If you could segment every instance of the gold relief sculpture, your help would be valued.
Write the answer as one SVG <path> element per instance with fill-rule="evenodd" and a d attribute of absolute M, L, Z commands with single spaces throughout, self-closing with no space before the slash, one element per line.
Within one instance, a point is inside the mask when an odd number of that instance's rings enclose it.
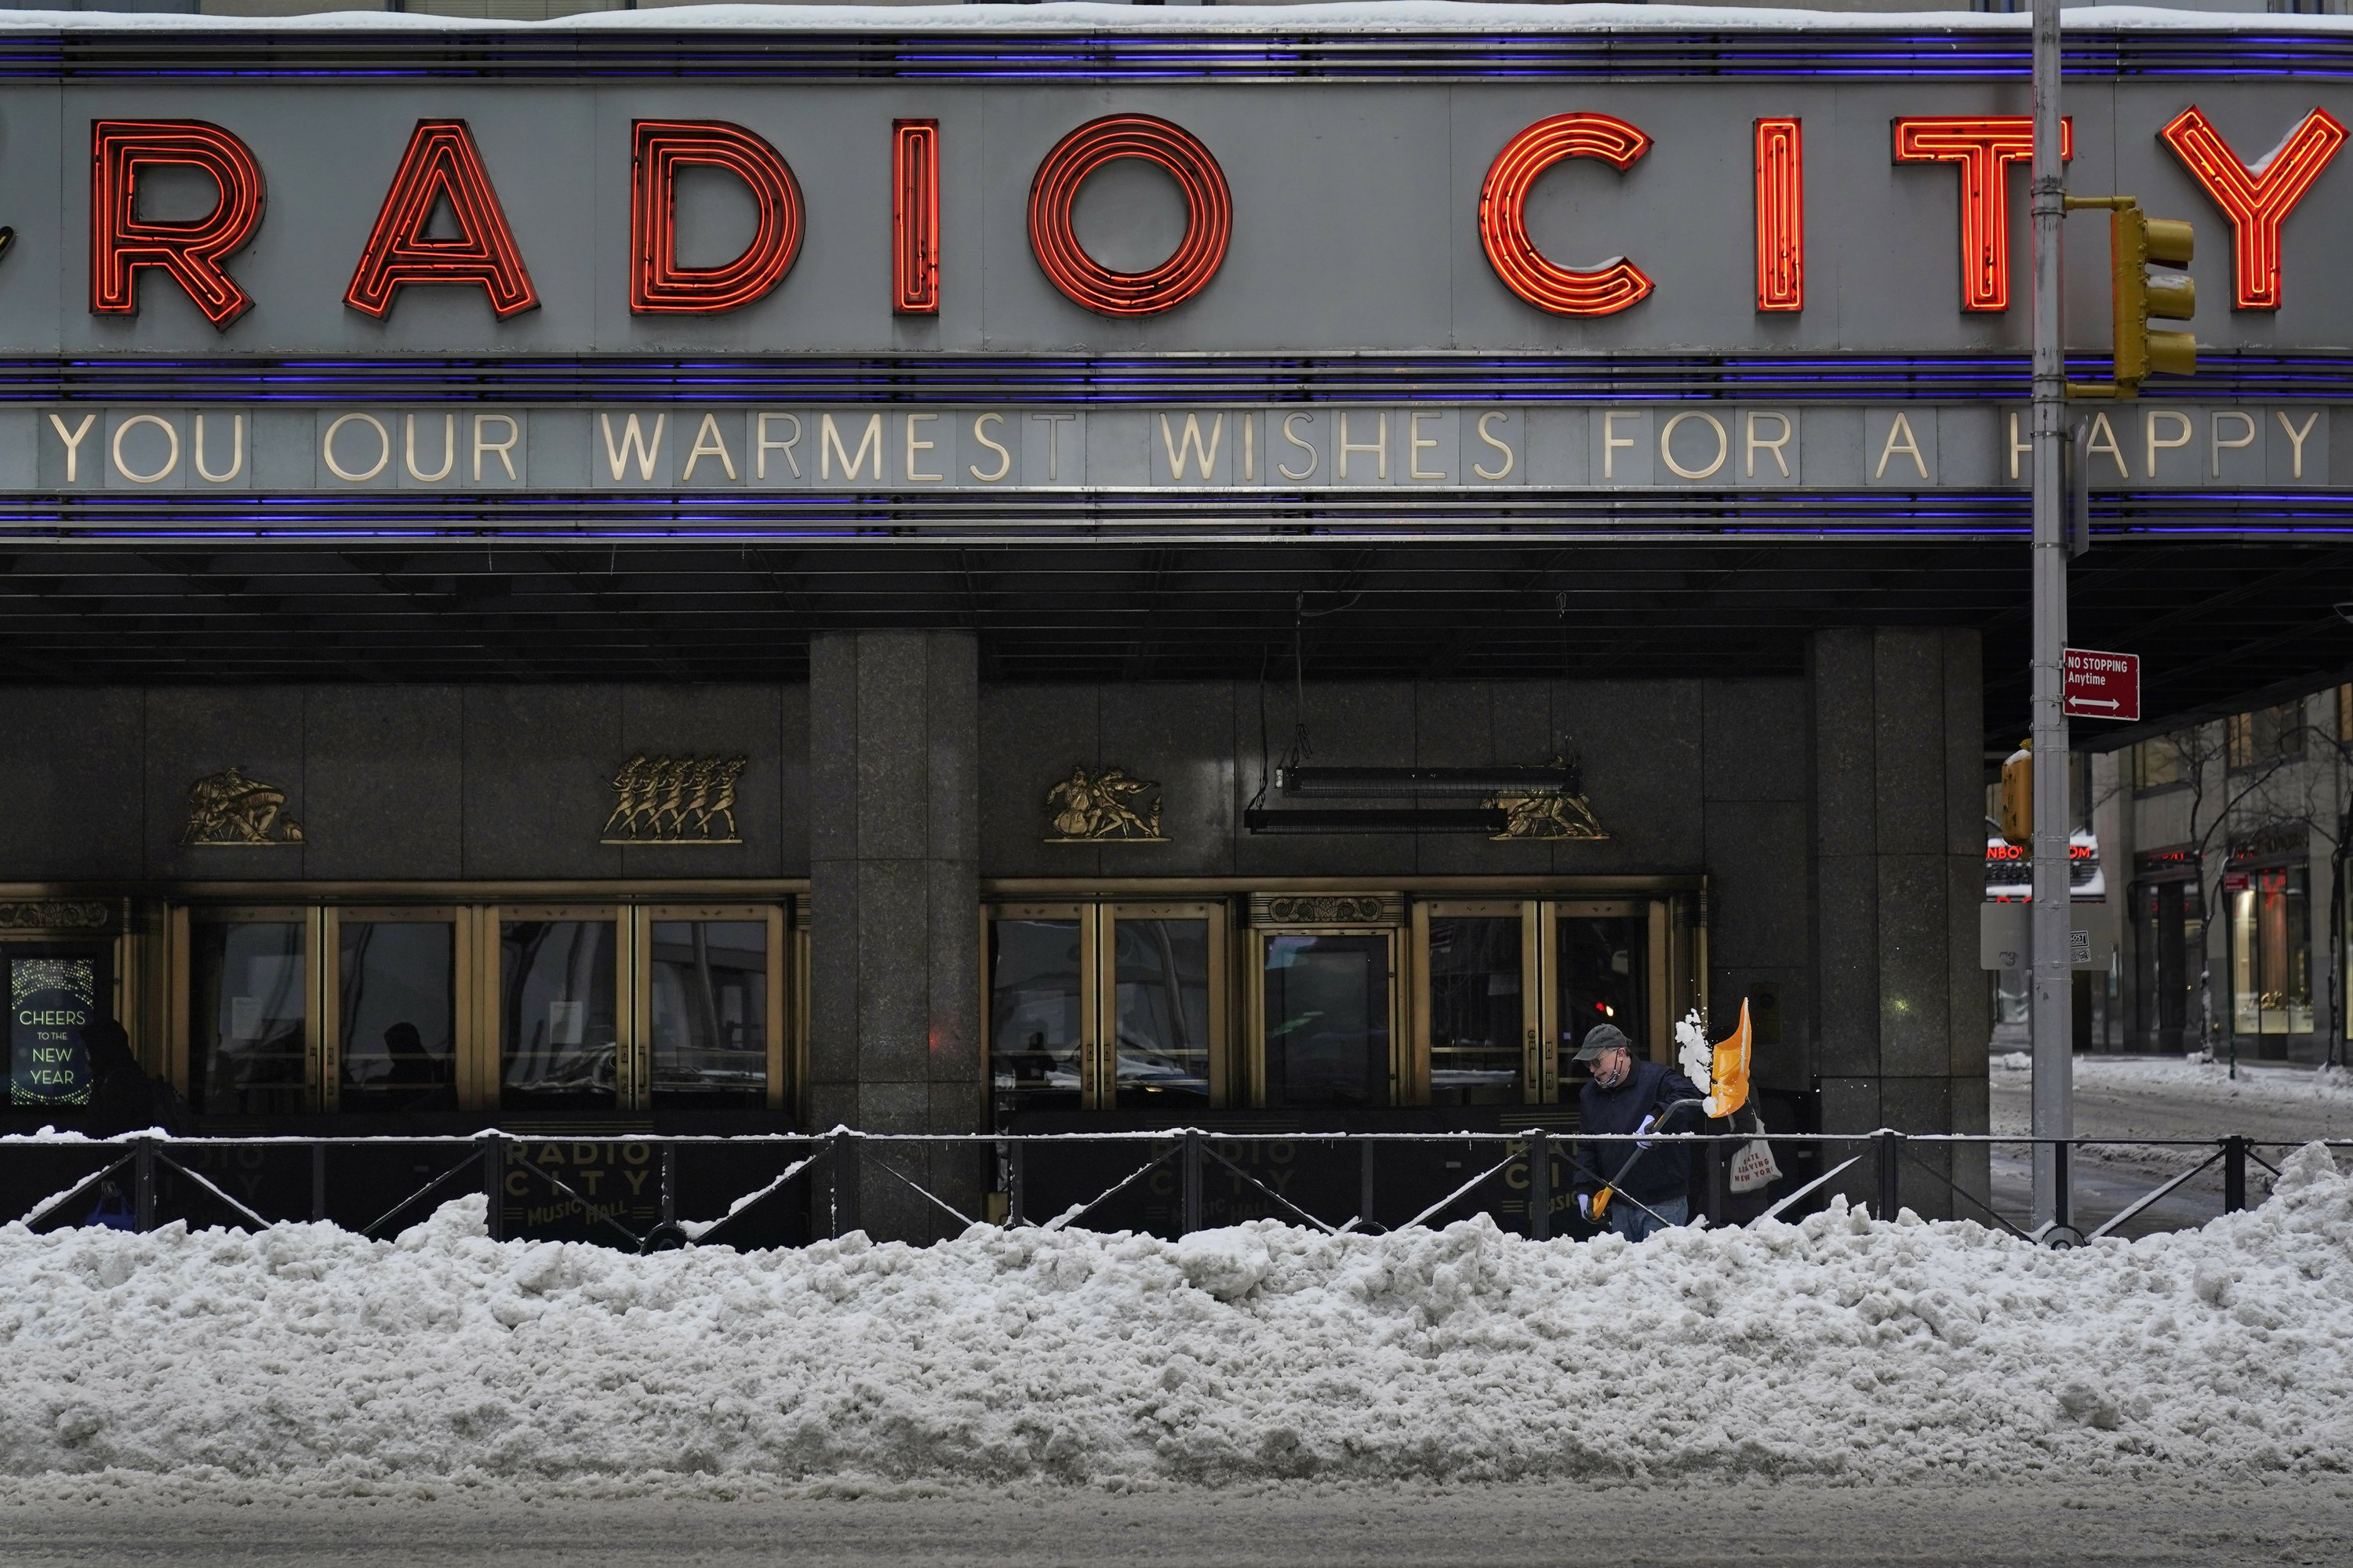
<path fill-rule="evenodd" d="M 1609 836 L 1600 826 L 1581 789 L 1581 762 L 1563 763 L 1556 755 L 1552 765 L 1564 770 L 1564 783 L 1560 789 L 1489 796 L 1482 804 L 1487 809 L 1503 810 L 1507 818 L 1504 831 L 1491 835 L 1491 842 L 1525 841 L 1599 841 Z"/>
<path fill-rule="evenodd" d="M 197 779 L 188 789 L 189 815 L 179 842 L 182 846 L 231 846 L 298 845 L 305 842 L 301 827 L 294 819 L 281 815 L 287 797 L 284 790 L 246 777 L 234 767 Z"/>
<path fill-rule="evenodd" d="M 611 785 L 618 798 L 603 829 L 600 842 L 607 844 L 741 844 L 733 808 L 736 801 L 736 780 L 749 761 L 743 755 L 731 758 L 654 757 L 638 754 L 621 766 Z"/>
<path fill-rule="evenodd" d="M 0 931 L 46 930 L 104 930 L 113 924 L 114 911 L 108 904 L 99 901 L 39 900 L 16 903 L 0 903 Z"/>
<path fill-rule="evenodd" d="M 1145 810 L 1139 810 L 1136 804 L 1146 790 L 1158 790 L 1156 782 L 1130 778 L 1119 768 L 1109 768 L 1092 774 L 1081 765 L 1074 768 L 1071 777 L 1050 789 L 1046 802 L 1054 833 L 1044 842 L 1060 843 L 1114 842 L 1163 842 L 1161 796 L 1154 794 Z"/>
<path fill-rule="evenodd" d="M 1387 912 L 1384 899 L 1377 895 L 1354 896 L 1349 895 L 1272 896 L 1266 904 L 1267 924 L 1297 924 L 1369 923 L 1382 921 Z"/>
<path fill-rule="evenodd" d="M 1557 792 L 1492 796 L 1483 804 L 1504 811 L 1507 819 L 1504 831 L 1490 836 L 1493 842 L 1521 840 L 1602 840 L 1608 838 L 1583 797 Z"/>

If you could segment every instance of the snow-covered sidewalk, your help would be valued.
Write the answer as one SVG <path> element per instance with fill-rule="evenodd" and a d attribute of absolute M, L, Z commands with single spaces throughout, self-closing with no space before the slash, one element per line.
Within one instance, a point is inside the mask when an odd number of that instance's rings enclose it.
<path fill-rule="evenodd" d="M 2225 1060 L 2079 1054 L 2073 1057 L 2073 1075 L 2077 1095 L 2151 1092 L 2194 1094 L 2210 1106 L 2218 1130 L 2258 1134 L 2262 1129 L 2233 1124 L 2233 1109 L 2240 1107 L 2331 1107 L 2353 1108 L 2353 1071 L 2336 1067 L 2306 1067 L 2242 1061 L 2234 1078 Z M 2021 1085 L 2031 1078 L 2031 1054 L 2017 1051 L 1992 1056 L 1989 1066 L 1997 1084 L 2013 1077 Z"/>
<path fill-rule="evenodd" d="M 121 1470 L 204 1478 L 241 1495 L 363 1493 L 442 1477 L 513 1490 L 599 1476 L 1084 1481 L 1114 1486 L 1289 1478 L 1461 1480 L 1582 1476 L 2236 1479 L 2353 1467 L 2353 1185 L 2310 1148 L 2263 1207 L 2190 1232 L 2049 1253 L 1968 1224 L 1875 1223 L 1840 1208 L 1792 1226 L 1671 1234 L 1646 1245 L 1523 1242 L 1478 1221 L 1435 1233 L 1337 1238 L 1265 1223 L 1167 1243 L 1145 1236 L 982 1229 L 926 1250 L 848 1240 L 753 1255 L 715 1249 L 638 1257 L 587 1246 L 488 1241 L 475 1197 L 388 1244 L 307 1224 L 258 1234 L 0 1230 L 0 1476 Z"/>

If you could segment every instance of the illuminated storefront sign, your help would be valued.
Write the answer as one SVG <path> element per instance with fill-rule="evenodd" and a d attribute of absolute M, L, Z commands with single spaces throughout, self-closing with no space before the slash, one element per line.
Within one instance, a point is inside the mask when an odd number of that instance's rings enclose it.
<path fill-rule="evenodd" d="M 1989 837 L 1985 853 L 1985 898 L 1991 903 L 2031 903 L 2032 899 L 2032 860 L 2028 847 Z M 2069 851 L 2071 899 L 2079 902 L 2098 902 L 2105 899 L 2105 878 L 2096 835 L 2080 830 L 2071 835 Z"/>

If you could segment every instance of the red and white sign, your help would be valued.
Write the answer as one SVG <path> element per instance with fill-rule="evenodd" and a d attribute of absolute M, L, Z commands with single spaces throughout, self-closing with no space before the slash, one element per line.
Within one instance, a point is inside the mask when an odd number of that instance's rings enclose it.
<path fill-rule="evenodd" d="M 2063 710 L 2067 716 L 2133 721 L 2140 719 L 2140 656 L 2070 648 L 2064 651 Z"/>

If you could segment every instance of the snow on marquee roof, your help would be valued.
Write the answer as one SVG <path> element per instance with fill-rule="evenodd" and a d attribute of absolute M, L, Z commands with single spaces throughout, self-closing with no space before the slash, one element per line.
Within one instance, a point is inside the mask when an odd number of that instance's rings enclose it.
<path fill-rule="evenodd" d="M 737 30 L 756 32 L 1254 34 L 1403 33 L 1781 32 L 1813 29 L 1855 32 L 2024 31 L 2031 15 L 1966 12 L 1857 13 L 1666 5 L 1490 5 L 1451 0 L 1354 0 L 1350 3 L 1268 6 L 1141 7 L 1097 4 L 896 5 L 712 5 L 586 14 L 539 22 L 494 21 L 375 11 L 265 17 L 135 13 L 22 11 L 0 14 L 0 33 L 130 31 L 255 30 L 277 34 L 338 31 Z M 2066 12 L 2070 29 L 2276 33 L 2353 32 L 2353 17 L 2210 12 L 2133 6 L 2084 6 Z"/>

